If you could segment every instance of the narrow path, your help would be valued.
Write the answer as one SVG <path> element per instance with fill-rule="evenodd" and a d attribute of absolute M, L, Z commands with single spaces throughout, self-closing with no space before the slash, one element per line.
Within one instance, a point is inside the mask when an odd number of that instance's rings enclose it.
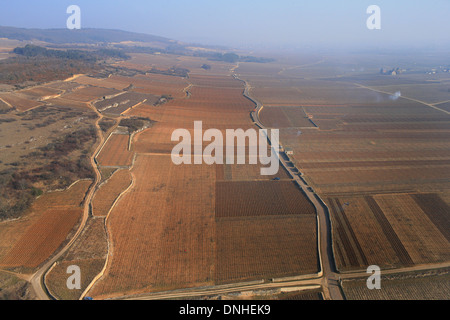
<path fill-rule="evenodd" d="M 78 238 L 84 229 L 89 216 L 89 209 L 91 201 L 97 186 L 101 180 L 101 174 L 95 162 L 95 156 L 104 143 L 104 137 L 98 123 L 103 119 L 103 115 L 99 113 L 95 107 L 90 103 L 88 103 L 89 107 L 95 112 L 96 112 L 99 118 L 97 119 L 95 124 L 98 138 L 99 136 L 100 142 L 90 158 L 91 164 L 95 172 L 95 179 L 88 192 L 85 198 L 83 214 L 81 222 L 79 227 L 75 234 L 66 246 L 61 250 L 52 258 L 48 261 L 32 276 L 31 283 L 32 286 L 38 299 L 43 300 L 48 300 L 52 298 L 45 286 L 44 279 L 45 274 L 58 259 L 70 249 L 73 244 Z"/>

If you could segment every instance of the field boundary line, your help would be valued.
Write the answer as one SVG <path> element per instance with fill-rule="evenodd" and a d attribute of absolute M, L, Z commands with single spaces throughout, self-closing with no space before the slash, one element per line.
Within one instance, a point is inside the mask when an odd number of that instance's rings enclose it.
<path fill-rule="evenodd" d="M 448 268 L 450 267 L 450 262 L 443 262 L 441 263 L 423 264 L 410 267 L 391 268 L 389 269 L 381 270 L 381 276 L 386 275 L 392 275 L 412 272 L 416 272 L 436 270 Z M 369 274 L 364 270 L 355 270 L 353 271 L 345 271 L 341 272 L 341 279 L 347 280 L 348 279 L 366 278 Z"/>
<path fill-rule="evenodd" d="M 113 250 L 112 239 L 110 240 L 111 234 L 108 230 L 108 220 L 113 209 L 118 202 L 122 197 L 124 195 L 133 188 L 136 179 L 134 175 L 131 171 L 134 165 L 134 161 L 137 155 L 138 154 L 134 154 L 132 166 L 129 170 L 132 180 L 130 184 L 127 189 L 122 192 L 116 199 L 105 217 L 104 226 L 106 234 L 107 246 L 107 252 L 104 266 L 103 267 L 99 274 L 96 275 L 80 296 L 79 300 L 82 300 L 87 294 L 104 275 L 108 267 L 109 262 L 112 255 Z"/>
<path fill-rule="evenodd" d="M 133 179 L 133 176 L 130 171 L 131 180 L 130 185 L 117 196 L 114 201 L 106 216 L 107 218 L 111 212 L 115 207 L 118 202 L 121 198 L 126 193 L 134 186 L 134 183 L 135 179 Z M 125 170 L 127 169 L 122 169 Z"/>
<path fill-rule="evenodd" d="M 55 261 L 51 267 L 44 273 L 43 280 L 42 280 L 47 292 L 50 296 L 50 298 L 54 300 L 58 300 L 56 297 L 56 296 L 50 289 L 47 283 L 47 275 L 60 263 L 57 261 Z"/>

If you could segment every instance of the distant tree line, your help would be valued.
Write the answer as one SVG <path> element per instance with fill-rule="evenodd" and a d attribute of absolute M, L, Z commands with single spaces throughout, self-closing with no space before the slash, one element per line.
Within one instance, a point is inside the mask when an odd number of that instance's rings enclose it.
<path fill-rule="evenodd" d="M 63 59 L 74 60 L 80 60 L 88 62 L 95 62 L 101 59 L 110 58 L 124 59 L 124 61 L 131 58 L 121 50 L 113 49 L 107 49 L 105 48 L 94 51 L 70 50 L 60 50 L 48 49 L 43 47 L 32 45 L 27 45 L 24 47 L 18 47 L 13 50 L 14 53 L 20 55 L 27 57 L 43 57 Z"/>

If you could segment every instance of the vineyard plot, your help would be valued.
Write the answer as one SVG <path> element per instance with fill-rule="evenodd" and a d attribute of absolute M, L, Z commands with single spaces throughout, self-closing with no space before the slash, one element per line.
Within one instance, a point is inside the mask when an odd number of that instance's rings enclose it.
<path fill-rule="evenodd" d="M 237 218 L 223 218 L 217 220 L 217 245 L 215 278 L 217 283 L 224 283 L 307 274 L 318 272 L 318 263 L 316 229 L 316 217 L 312 215 L 298 215 L 296 216 L 268 216 Z"/>
<path fill-rule="evenodd" d="M 216 181 L 216 218 L 249 216 L 286 215 L 315 215 L 315 210 L 312 204 L 293 181 Z"/>
<path fill-rule="evenodd" d="M 99 154 L 97 158 L 98 161 L 101 166 L 130 166 L 132 161 L 133 154 L 128 148 L 130 136 L 122 134 L 112 134 Z"/>

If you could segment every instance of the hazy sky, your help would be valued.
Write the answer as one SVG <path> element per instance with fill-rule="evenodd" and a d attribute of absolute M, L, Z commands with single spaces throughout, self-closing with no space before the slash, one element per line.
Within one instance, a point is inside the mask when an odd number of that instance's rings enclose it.
<path fill-rule="evenodd" d="M 450 0 L 304 0 L 179 0 L 40 0 L 36 1 L 24 0 L 3 0 L 1 4 L 0 17 L 0 25 L 31 28 L 65 28 L 68 15 L 65 9 L 73 3 L 81 7 L 82 28 L 100 28 L 119 29 L 163 36 L 181 41 L 238 46 L 272 46 L 301 47 L 311 45 L 331 46 L 344 45 L 415 45 L 450 46 Z M 369 16 L 366 12 L 367 7 L 374 4 L 381 8 L 381 30 L 367 30 L 366 21 Z"/>

